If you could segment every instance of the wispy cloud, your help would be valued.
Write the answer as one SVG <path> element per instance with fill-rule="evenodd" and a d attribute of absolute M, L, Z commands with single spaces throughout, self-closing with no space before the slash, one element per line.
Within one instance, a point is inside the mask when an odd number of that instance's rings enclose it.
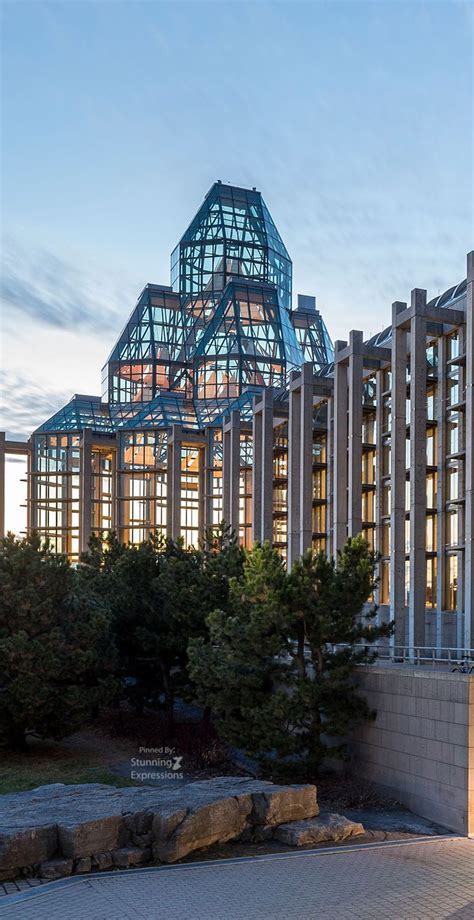
<path fill-rule="evenodd" d="M 51 389 L 39 385 L 35 380 L 10 371 L 0 371 L 0 428 L 6 431 L 7 438 L 20 439 L 28 438 L 32 431 L 53 414 L 71 398 L 71 392 Z"/>
<path fill-rule="evenodd" d="M 27 250 L 10 237 L 3 242 L 3 260 L 0 289 L 5 323 L 11 318 L 30 318 L 41 324 L 58 329 L 70 329 L 85 330 L 96 333 L 117 331 L 131 310 L 137 293 L 127 285 L 119 290 L 110 278 L 79 269 L 45 249 Z"/>

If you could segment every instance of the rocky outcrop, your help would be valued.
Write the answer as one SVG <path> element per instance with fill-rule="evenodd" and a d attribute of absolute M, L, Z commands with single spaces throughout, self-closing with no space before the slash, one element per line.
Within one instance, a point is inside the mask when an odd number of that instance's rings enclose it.
<path fill-rule="evenodd" d="M 58 784 L 36 788 L 30 792 L 0 796 L 0 879 L 14 878 L 20 875 L 37 875 L 49 879 L 95 871 L 138 866 L 150 861 L 172 863 L 197 850 L 233 840 L 250 841 L 276 841 L 292 846 L 306 846 L 328 841 L 339 841 L 365 832 L 362 825 L 338 815 L 329 814 L 319 815 L 315 785 L 284 786 L 238 777 L 222 777 L 211 780 L 191 783 L 174 788 L 138 787 L 118 789 L 98 784 L 69 786 Z"/>
<path fill-rule="evenodd" d="M 67 786 L 61 784 L 39 787 L 31 792 L 0 796 L 0 878 L 11 878 L 27 873 L 50 878 L 118 866 L 122 867 L 141 864 L 151 858 L 166 863 L 177 861 L 195 850 L 236 839 L 251 839 L 256 828 L 273 828 L 288 822 L 310 818 L 318 814 L 316 787 L 311 785 L 285 786 L 238 777 L 222 777 L 216 779 L 186 784 L 175 789 L 150 787 L 116 788 L 98 784 Z"/>
<path fill-rule="evenodd" d="M 274 830 L 273 838 L 288 845 L 295 846 L 306 846 L 323 842 L 339 842 L 350 837 L 364 834 L 364 828 L 362 824 L 350 820 L 343 816 L 336 814 L 322 814 L 317 817 L 307 820 L 284 824 Z"/>

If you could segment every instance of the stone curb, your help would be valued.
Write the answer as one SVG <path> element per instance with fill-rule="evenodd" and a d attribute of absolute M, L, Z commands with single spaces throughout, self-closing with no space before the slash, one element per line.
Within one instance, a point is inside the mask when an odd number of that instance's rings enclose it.
<path fill-rule="evenodd" d="M 316 857 L 340 855 L 356 851 L 411 846 L 431 842 L 442 842 L 451 843 L 467 839 L 462 835 L 446 835 L 420 836 L 410 840 L 388 841 L 380 841 L 356 844 L 349 844 L 330 847 L 322 847 L 302 851 L 266 854 L 195 862 L 184 864 L 171 864 L 93 873 L 77 876 L 71 876 L 49 882 L 37 887 L 3 897 L 0 903 L 0 917 L 3 910 L 24 901 L 40 897 L 65 888 L 86 884 L 94 880 L 100 881 L 105 878 L 116 878 L 132 872 L 134 876 L 138 874 L 147 874 L 163 872 L 194 871 L 209 868 L 224 868 L 229 866 L 252 862 L 256 864 L 262 862 L 285 859 L 295 859 L 303 857 Z"/>

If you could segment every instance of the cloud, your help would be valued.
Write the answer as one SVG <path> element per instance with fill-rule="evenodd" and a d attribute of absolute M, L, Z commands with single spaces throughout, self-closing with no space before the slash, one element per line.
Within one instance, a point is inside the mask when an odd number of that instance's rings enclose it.
<path fill-rule="evenodd" d="M 8 237 L 3 244 L 3 260 L 0 290 L 3 304 L 2 308 L 5 324 L 22 317 L 56 329 L 81 329 L 98 334 L 105 332 L 117 331 L 131 310 L 136 298 L 136 292 L 132 293 L 128 284 L 118 289 L 116 281 L 92 271 L 81 270 L 46 249 L 27 250 Z"/>
<path fill-rule="evenodd" d="M 68 402 L 71 397 L 71 392 L 49 389 L 40 385 L 32 379 L 9 370 L 0 372 L 0 403 L 1 409 L 0 428 L 6 430 L 7 438 L 20 440 L 27 439 L 36 428 Z"/>

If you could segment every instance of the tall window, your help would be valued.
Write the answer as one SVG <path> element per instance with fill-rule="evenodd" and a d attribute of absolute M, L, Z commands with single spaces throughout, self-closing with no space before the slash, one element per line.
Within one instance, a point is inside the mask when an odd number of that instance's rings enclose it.
<path fill-rule="evenodd" d="M 119 490 L 118 494 L 119 516 L 119 530 L 121 541 L 135 545 L 147 539 L 151 533 L 156 531 L 166 536 L 167 476 L 167 433 L 162 431 L 135 431 L 122 433 L 120 437 L 119 459 Z"/>

